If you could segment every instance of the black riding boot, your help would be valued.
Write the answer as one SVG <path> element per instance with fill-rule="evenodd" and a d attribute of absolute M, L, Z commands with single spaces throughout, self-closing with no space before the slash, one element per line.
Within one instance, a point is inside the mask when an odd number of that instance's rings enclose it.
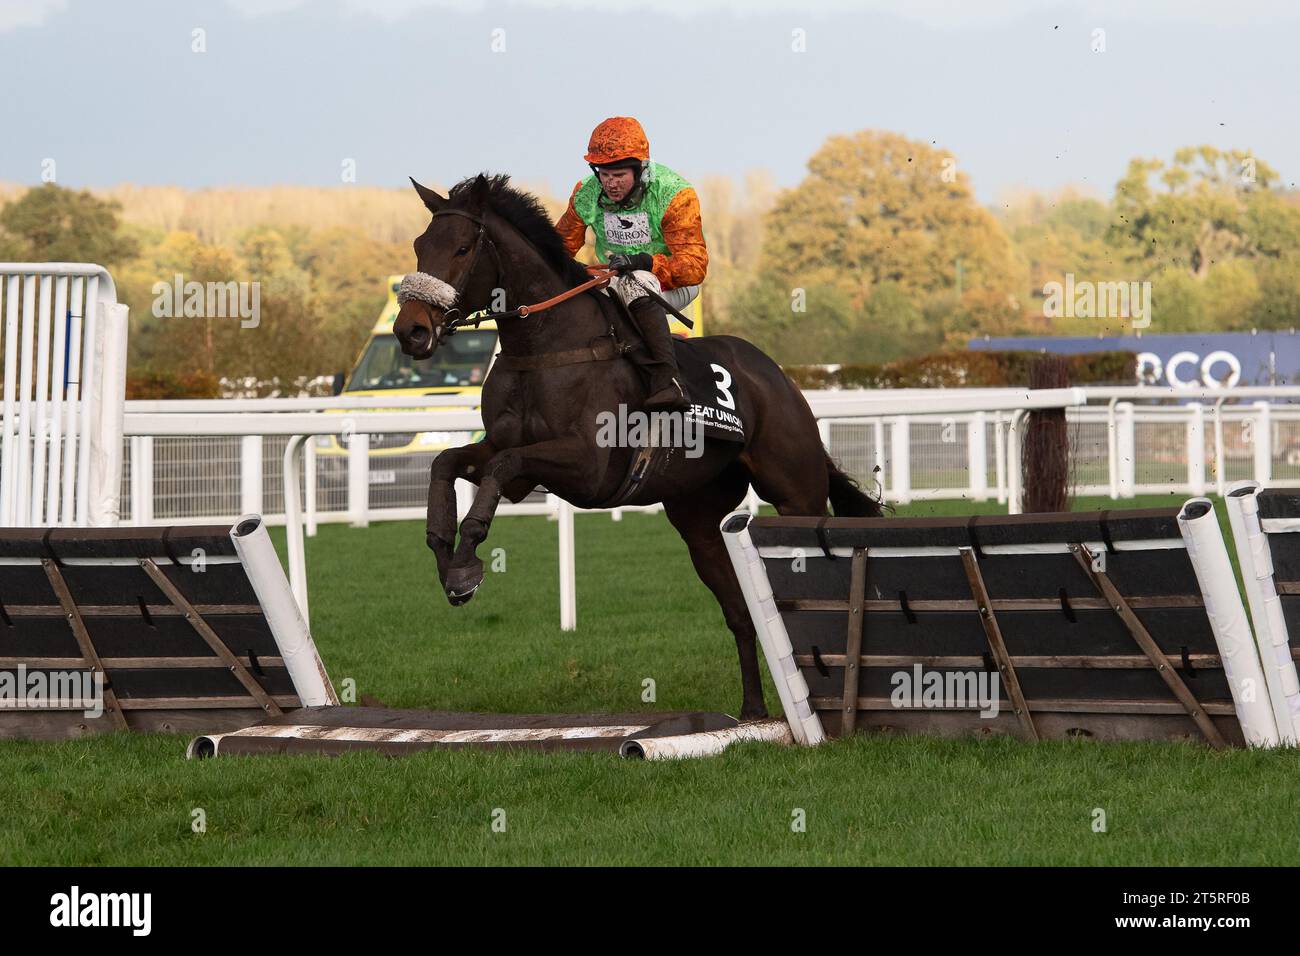
<path fill-rule="evenodd" d="M 671 334 L 668 330 L 667 314 L 663 307 L 646 296 L 634 301 L 629 310 L 638 328 L 646 348 L 638 363 L 648 371 L 650 379 L 649 396 L 645 403 L 645 411 L 686 411 L 689 406 L 676 364 Z"/>

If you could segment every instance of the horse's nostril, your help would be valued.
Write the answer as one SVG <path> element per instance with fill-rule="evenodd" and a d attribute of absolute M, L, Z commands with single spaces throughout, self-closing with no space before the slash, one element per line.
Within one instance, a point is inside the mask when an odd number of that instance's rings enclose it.
<path fill-rule="evenodd" d="M 416 327 L 410 331 L 409 336 L 411 343 L 417 345 L 423 345 L 429 340 L 429 334 L 428 330 L 422 327 Z"/>

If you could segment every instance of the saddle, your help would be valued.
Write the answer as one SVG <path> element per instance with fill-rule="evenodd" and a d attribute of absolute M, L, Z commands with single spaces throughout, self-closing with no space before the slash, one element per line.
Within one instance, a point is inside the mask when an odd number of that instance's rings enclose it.
<path fill-rule="evenodd" d="M 673 336 L 673 346 L 681 383 L 692 408 L 687 414 L 700 423 L 706 437 L 743 443 L 746 439 L 744 424 L 738 412 L 736 397 L 737 389 L 731 372 L 706 357 L 690 340 Z M 610 325 L 612 335 L 624 357 L 633 362 L 645 390 L 649 388 L 649 375 L 638 361 L 639 354 L 644 354 L 645 347 L 627 306 L 618 296 L 600 292 L 594 292 Z"/>
<path fill-rule="evenodd" d="M 710 359 L 696 343 L 673 336 L 673 343 L 679 376 L 690 404 L 683 427 L 697 427 L 704 438 L 742 443 L 746 441 L 745 424 L 739 413 L 734 379 L 729 370 Z M 633 455 L 623 479 L 615 493 L 600 506 L 613 507 L 636 502 L 650 479 L 667 471 L 682 457 L 683 449 L 672 444 L 661 444 L 651 436 L 648 443 Z M 624 359 L 630 360 L 636 368 L 644 390 L 648 392 L 650 385 L 648 373 L 637 360 L 639 351 L 643 353 L 645 346 L 627 307 L 619 297 L 602 292 L 594 292 L 610 325 L 610 335 Z"/>

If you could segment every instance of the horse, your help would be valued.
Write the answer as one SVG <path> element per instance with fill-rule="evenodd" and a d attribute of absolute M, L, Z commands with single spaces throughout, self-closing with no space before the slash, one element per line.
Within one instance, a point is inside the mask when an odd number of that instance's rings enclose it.
<path fill-rule="evenodd" d="M 494 307 L 501 350 L 482 387 L 483 439 L 441 452 L 431 464 L 426 535 L 446 597 L 455 606 L 470 600 L 484 578 L 477 551 L 486 538 L 501 496 L 517 503 L 539 486 L 580 508 L 659 503 L 686 545 L 696 572 L 718 603 L 738 650 L 742 689 L 741 720 L 766 717 L 753 624 L 720 531 L 720 522 L 746 497 L 750 485 L 782 515 L 826 516 L 828 499 L 836 516 L 882 516 L 882 507 L 833 461 L 822 444 L 816 421 L 802 393 L 776 362 L 742 337 L 711 334 L 676 343 L 679 360 L 704 359 L 714 370 L 721 403 L 728 397 L 746 428 L 743 440 L 703 439 L 695 455 L 664 452 L 668 464 L 645 469 L 646 449 L 598 439 L 602 427 L 618 409 L 636 411 L 646 396 L 646 384 L 624 353 L 629 346 L 618 338 L 617 304 L 569 253 L 540 201 L 510 184 L 509 176 L 480 174 L 456 184 L 445 197 L 411 179 L 432 219 L 415 241 L 416 271 L 405 278 L 394 332 L 405 355 L 427 359 L 451 334 Z M 454 481 L 460 477 L 478 486 L 475 497 L 457 532 Z M 502 311 L 510 303 L 539 303 Z"/>

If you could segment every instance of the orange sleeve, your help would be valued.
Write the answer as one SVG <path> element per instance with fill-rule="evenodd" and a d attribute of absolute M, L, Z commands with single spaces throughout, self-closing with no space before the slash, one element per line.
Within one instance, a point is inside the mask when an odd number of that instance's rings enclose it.
<path fill-rule="evenodd" d="M 565 244 L 571 255 L 576 255 L 584 245 L 587 226 L 577 214 L 574 205 L 574 198 L 583 184 L 580 180 L 572 192 L 566 210 L 556 224 L 556 228 Z"/>
<path fill-rule="evenodd" d="M 661 233 L 670 253 L 654 255 L 653 271 L 665 290 L 700 284 L 705 279 L 708 263 L 708 254 L 702 230 L 702 219 L 698 197 L 694 189 L 688 187 L 679 191 L 668 204 L 661 225 Z"/>

